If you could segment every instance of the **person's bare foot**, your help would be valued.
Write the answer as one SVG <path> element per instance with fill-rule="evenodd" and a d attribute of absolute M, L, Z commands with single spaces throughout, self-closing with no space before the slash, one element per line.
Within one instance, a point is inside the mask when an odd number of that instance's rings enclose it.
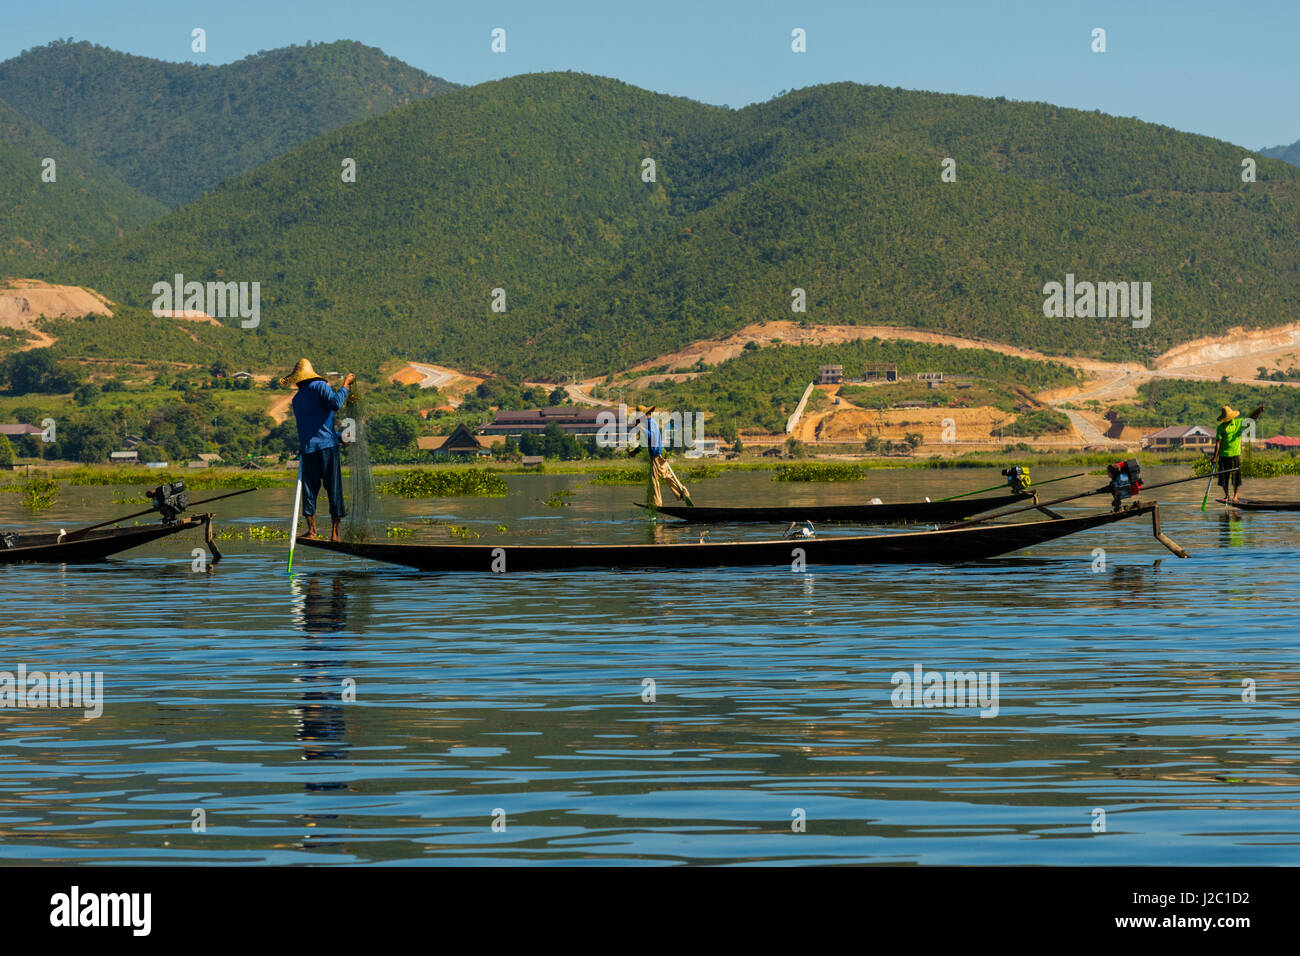
<path fill-rule="evenodd" d="M 340 529 L 341 523 L 339 519 L 334 519 L 332 522 L 331 542 L 340 542 L 341 540 Z"/>

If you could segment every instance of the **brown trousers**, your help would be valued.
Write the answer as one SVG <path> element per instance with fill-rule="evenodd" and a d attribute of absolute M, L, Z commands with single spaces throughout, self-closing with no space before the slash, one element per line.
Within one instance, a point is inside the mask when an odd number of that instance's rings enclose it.
<path fill-rule="evenodd" d="M 661 480 L 667 483 L 669 487 L 680 501 L 688 496 L 687 488 L 678 479 L 665 457 L 661 456 L 651 457 L 647 504 L 656 507 L 663 505 L 660 484 Z"/>

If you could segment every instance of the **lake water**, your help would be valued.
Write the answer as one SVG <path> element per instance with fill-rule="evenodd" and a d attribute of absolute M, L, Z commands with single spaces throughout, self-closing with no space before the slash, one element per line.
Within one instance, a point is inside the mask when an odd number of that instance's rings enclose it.
<path fill-rule="evenodd" d="M 1300 859 L 1299 514 L 1200 512 L 1200 482 L 1158 492 L 1166 531 L 1192 554 L 1180 561 L 1155 543 L 1146 522 L 1122 523 L 1005 558 L 957 567 L 867 567 L 433 576 L 301 548 L 289 578 L 283 542 L 222 541 L 226 559 L 210 572 L 190 569 L 198 536 L 172 538 L 95 567 L 0 566 L 0 669 L 103 671 L 104 714 L 91 720 L 75 709 L 0 709 L 0 861 L 28 863 L 560 863 L 1293 864 Z M 654 541 L 653 525 L 630 508 L 641 488 L 591 486 L 586 477 L 510 476 L 509 499 L 378 500 L 379 522 L 416 528 L 416 540 L 451 541 L 446 521 L 493 541 Z M 853 485 L 781 486 L 766 473 L 729 474 L 693 487 L 696 503 L 937 497 L 999 481 L 996 471 L 893 472 Z M 916 668 L 998 675 L 997 714 L 970 707 L 894 707 L 892 675 Z M 33 518 L 0 494 L 0 527 L 77 524 L 132 510 L 120 489 L 66 487 L 53 512 Z M 292 493 L 275 488 L 214 505 L 222 529 L 286 523 Z M 1300 497 L 1300 480 L 1251 483 L 1259 497 Z M 1095 477 L 1052 485 L 1052 494 L 1104 483 Z M 699 530 L 660 528 L 661 539 L 694 540 Z M 713 529 L 711 536 L 760 536 L 771 529 Z M 560 509 L 542 502 L 557 489 L 575 490 Z M 1149 469 L 1149 482 L 1181 473 Z"/>

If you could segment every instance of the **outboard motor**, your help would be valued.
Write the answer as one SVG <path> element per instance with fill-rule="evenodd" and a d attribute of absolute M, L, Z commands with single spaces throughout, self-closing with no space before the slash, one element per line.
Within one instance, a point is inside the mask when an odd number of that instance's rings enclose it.
<path fill-rule="evenodd" d="M 1113 495 L 1113 507 L 1118 510 L 1123 499 L 1137 496 L 1142 489 L 1141 470 L 1139 462 L 1135 460 L 1124 460 L 1107 466 L 1107 471 L 1110 478 L 1110 489 Z"/>
<path fill-rule="evenodd" d="M 189 500 L 183 480 L 170 483 L 165 484 L 145 493 L 146 498 L 151 500 L 155 510 L 161 513 L 164 521 L 169 524 L 175 521 L 178 516 L 188 508 Z"/>
<path fill-rule="evenodd" d="M 1030 486 L 1031 482 L 1028 467 L 1014 466 L 1009 468 L 1002 470 L 1001 474 L 1008 479 L 1008 485 L 1013 493 L 1018 493 L 1023 491 Z"/>

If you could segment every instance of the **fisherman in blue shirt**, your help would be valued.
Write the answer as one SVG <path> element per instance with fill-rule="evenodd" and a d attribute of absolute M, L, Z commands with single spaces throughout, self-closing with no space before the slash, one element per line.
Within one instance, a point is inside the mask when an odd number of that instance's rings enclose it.
<path fill-rule="evenodd" d="M 307 525 L 306 539 L 317 537 L 316 512 L 316 499 L 323 482 L 328 497 L 332 526 L 331 541 L 340 541 L 340 521 L 346 514 L 342 486 L 340 437 L 334 428 L 334 413 L 343 406 L 355 377 L 349 372 L 339 390 L 332 389 L 323 377 L 317 375 L 308 359 L 299 360 L 291 373 L 280 380 L 282 387 L 298 387 L 291 401 L 299 435 L 303 510 Z"/>
<path fill-rule="evenodd" d="M 645 436 L 645 445 L 650 457 L 649 484 L 647 498 L 647 507 L 656 508 L 662 505 L 660 482 L 665 480 L 678 499 L 693 507 L 693 503 L 686 488 L 676 476 L 667 460 L 662 430 L 653 416 L 655 407 L 638 406 L 637 411 L 641 414 L 642 431 Z M 640 449 L 634 444 L 629 451 L 629 456 L 635 456 Z"/>

